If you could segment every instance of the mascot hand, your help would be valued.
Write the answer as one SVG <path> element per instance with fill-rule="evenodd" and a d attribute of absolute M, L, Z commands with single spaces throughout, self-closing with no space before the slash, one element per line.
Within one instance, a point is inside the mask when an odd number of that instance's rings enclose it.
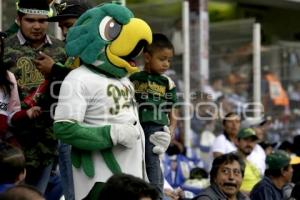
<path fill-rule="evenodd" d="M 164 126 L 164 131 L 158 131 L 151 135 L 149 139 L 151 143 L 155 145 L 152 150 L 154 154 L 163 154 L 167 149 L 170 143 L 171 139 L 170 131 L 168 127 L 166 126 Z"/>
<path fill-rule="evenodd" d="M 135 126 L 130 124 L 113 124 L 115 125 L 111 125 L 111 130 L 110 134 L 114 145 L 120 144 L 128 148 L 132 148 L 140 137 L 140 133 L 139 132 Z"/>
<path fill-rule="evenodd" d="M 86 151 L 75 149 L 77 148 L 72 148 L 72 152 L 71 157 L 72 159 L 72 163 L 74 167 L 78 168 L 82 167 L 84 172 L 87 176 L 91 178 L 94 177 L 95 173 L 94 165 L 93 163 L 92 156 L 90 151 Z"/>

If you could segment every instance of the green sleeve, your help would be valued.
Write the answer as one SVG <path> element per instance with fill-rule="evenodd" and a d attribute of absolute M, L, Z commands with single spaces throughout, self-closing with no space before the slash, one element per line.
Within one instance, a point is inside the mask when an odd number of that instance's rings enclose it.
<path fill-rule="evenodd" d="M 170 100 L 173 104 L 176 103 L 177 103 L 177 97 L 176 88 L 174 88 L 170 90 L 167 92 L 171 94 L 171 99 Z"/>
<path fill-rule="evenodd" d="M 95 150 L 101 150 L 110 148 L 114 145 L 113 144 L 110 134 L 111 125 L 96 127 L 87 126 L 74 122 L 68 122 L 64 121 L 62 122 L 55 122 L 53 128 L 54 132 L 58 139 L 59 139 L 68 144 L 70 144 L 78 149 L 94 151 Z"/>

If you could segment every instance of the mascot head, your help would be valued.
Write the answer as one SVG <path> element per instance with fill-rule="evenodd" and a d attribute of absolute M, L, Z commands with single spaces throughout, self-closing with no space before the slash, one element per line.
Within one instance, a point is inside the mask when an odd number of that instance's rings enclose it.
<path fill-rule="evenodd" d="M 87 11 L 78 19 L 74 26 L 68 31 L 67 38 L 66 51 L 69 56 L 79 57 L 85 65 L 100 73 L 104 73 L 117 78 L 123 77 L 129 73 L 132 73 L 139 70 L 132 59 L 137 56 L 142 50 L 145 45 L 152 43 L 152 33 L 150 28 L 142 19 L 134 18 L 131 11 L 125 7 L 117 4 L 104 4 Z"/>

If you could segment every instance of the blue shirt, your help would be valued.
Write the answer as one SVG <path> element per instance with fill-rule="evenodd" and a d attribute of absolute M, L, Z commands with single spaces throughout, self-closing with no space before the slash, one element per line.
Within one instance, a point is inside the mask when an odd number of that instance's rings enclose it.
<path fill-rule="evenodd" d="M 273 183 L 270 178 L 266 177 L 264 177 L 261 181 L 256 184 L 251 192 L 250 197 L 251 199 L 256 200 L 282 200 L 283 198 L 283 194 L 282 190 L 278 189 Z"/>

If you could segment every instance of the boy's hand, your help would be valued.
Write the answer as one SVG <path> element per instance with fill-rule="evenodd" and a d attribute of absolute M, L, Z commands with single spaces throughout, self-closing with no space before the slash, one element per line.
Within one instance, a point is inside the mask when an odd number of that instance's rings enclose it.
<path fill-rule="evenodd" d="M 166 126 L 164 126 L 164 131 L 158 131 L 151 135 L 149 139 L 151 143 L 155 145 L 152 150 L 153 152 L 154 153 L 159 155 L 164 153 L 167 149 L 170 143 L 171 139 L 170 131 L 168 127 Z"/>
<path fill-rule="evenodd" d="M 34 119 L 38 117 L 41 113 L 41 107 L 37 106 L 35 106 L 31 108 L 26 111 L 27 115 L 30 119 Z"/>

